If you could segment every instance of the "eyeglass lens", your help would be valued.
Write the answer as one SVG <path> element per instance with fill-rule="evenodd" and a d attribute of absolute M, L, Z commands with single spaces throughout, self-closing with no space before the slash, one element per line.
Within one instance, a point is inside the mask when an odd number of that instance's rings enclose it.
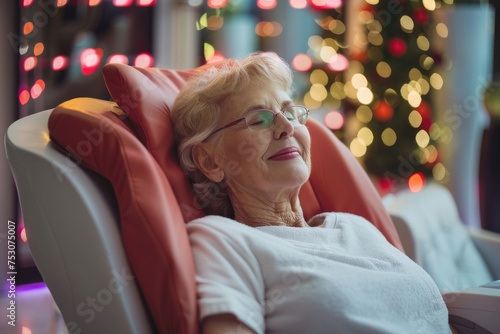
<path fill-rule="evenodd" d="M 246 121 L 246 125 L 251 129 L 255 129 L 268 128 L 272 126 L 274 122 L 277 115 L 269 110 L 258 110 L 247 115 L 245 119 Z M 293 123 L 305 124 L 307 120 L 307 112 L 306 108 L 302 107 L 298 107 L 294 106 L 286 109 L 282 112 L 289 121 Z"/>

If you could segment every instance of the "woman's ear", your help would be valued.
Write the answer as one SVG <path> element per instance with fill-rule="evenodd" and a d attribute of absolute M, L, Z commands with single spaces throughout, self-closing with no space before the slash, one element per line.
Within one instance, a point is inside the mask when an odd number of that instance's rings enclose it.
<path fill-rule="evenodd" d="M 214 182 L 221 182 L 224 178 L 225 174 L 221 167 L 217 162 L 213 148 L 207 144 L 201 143 L 192 147 L 192 154 L 193 160 L 196 165 L 201 172 L 209 179 Z"/>

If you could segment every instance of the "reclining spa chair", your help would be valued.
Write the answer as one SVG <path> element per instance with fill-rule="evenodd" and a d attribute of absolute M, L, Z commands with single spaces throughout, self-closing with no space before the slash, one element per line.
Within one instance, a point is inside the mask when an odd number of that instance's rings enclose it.
<path fill-rule="evenodd" d="M 169 110 L 180 88 L 195 71 L 204 71 L 208 66 L 189 71 L 137 68 L 125 65 L 106 65 L 103 71 L 106 83 L 114 102 L 85 98 L 70 100 L 50 110 L 25 117 L 12 124 L 7 131 L 5 141 L 7 156 L 18 190 L 29 245 L 36 264 L 63 315 L 69 333 L 159 333 L 192 334 L 198 332 L 194 266 L 184 223 L 204 215 L 177 163 Z M 396 231 L 377 193 L 365 172 L 348 150 L 327 128 L 313 119 L 307 123 L 312 139 L 312 175 L 301 191 L 300 197 L 306 219 L 317 213 L 328 211 L 350 212 L 363 216 L 373 223 L 395 247 L 403 250 Z"/>
<path fill-rule="evenodd" d="M 436 183 L 431 183 L 423 188 L 420 192 L 414 193 L 408 190 L 399 192 L 387 206 L 387 210 L 391 217 L 407 255 L 429 273 L 442 293 L 447 293 L 477 286 L 500 279 L 500 234 L 480 229 L 466 228 L 461 219 L 455 202 L 449 190 L 443 186 Z M 500 303 L 498 309 L 500 313 Z"/>
<path fill-rule="evenodd" d="M 189 334 L 198 333 L 194 265 L 184 224 L 192 219 L 203 216 L 176 161 L 169 110 L 180 88 L 195 71 L 203 71 L 206 67 L 190 71 L 136 68 L 125 65 L 106 65 L 103 73 L 114 102 L 87 98 L 80 98 L 68 101 L 55 108 L 20 119 L 9 127 L 5 140 L 7 156 L 16 182 L 29 244 L 35 261 L 63 316 L 69 333 L 160 333 Z M 373 222 L 392 244 L 402 250 L 396 231 L 368 177 L 346 147 L 339 142 L 327 128 L 312 119 L 307 123 L 312 137 L 312 176 L 299 194 L 306 218 L 323 211 L 341 211 L 359 214 Z"/>

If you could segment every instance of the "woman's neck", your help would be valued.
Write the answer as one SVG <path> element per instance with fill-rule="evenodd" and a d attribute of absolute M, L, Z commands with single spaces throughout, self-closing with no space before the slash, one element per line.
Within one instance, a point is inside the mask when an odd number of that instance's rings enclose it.
<path fill-rule="evenodd" d="M 302 227 L 308 225 L 305 221 L 298 197 L 298 191 L 291 194 L 277 196 L 273 198 L 266 196 L 257 196 L 247 193 L 238 192 L 238 196 L 230 192 L 230 197 L 234 212 L 235 220 L 239 222 L 252 227 L 263 226 L 279 226 Z"/>

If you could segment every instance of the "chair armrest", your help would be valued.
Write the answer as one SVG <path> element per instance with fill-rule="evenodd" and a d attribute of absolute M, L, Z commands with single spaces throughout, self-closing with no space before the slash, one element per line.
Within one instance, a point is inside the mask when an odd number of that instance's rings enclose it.
<path fill-rule="evenodd" d="M 480 252 L 492 275 L 494 280 L 500 280 L 500 257 L 497 255 L 500 254 L 500 234 L 486 230 L 469 228 L 468 231 L 470 236 L 479 252 Z"/>
<path fill-rule="evenodd" d="M 498 306 L 500 303 L 500 280 L 492 283 L 485 285 L 447 293 L 442 296 L 448 308 L 450 324 L 462 334 L 474 333 L 475 334 L 500 333 L 500 322 L 497 320 L 500 315 L 500 309 Z"/>

